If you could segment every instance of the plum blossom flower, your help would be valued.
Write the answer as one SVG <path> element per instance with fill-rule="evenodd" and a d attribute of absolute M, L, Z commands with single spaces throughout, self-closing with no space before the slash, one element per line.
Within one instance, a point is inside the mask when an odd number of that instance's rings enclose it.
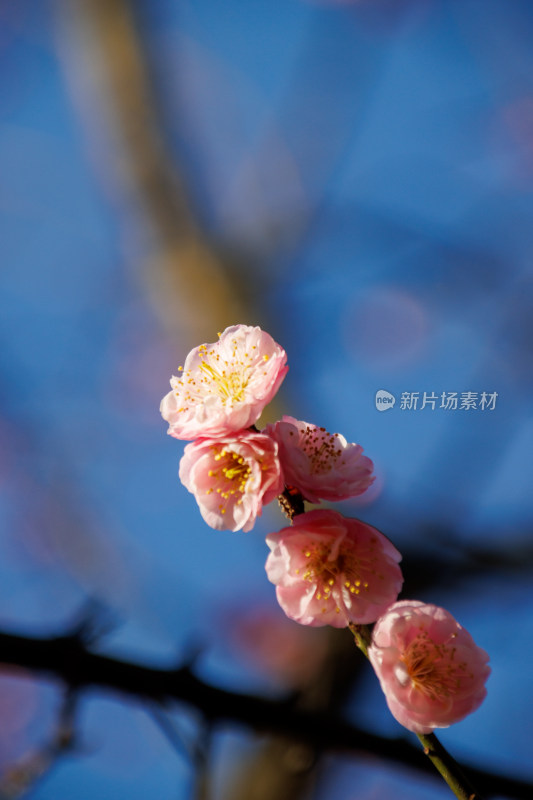
<path fill-rule="evenodd" d="M 237 436 L 218 439 L 201 438 L 187 445 L 180 463 L 179 476 L 186 488 L 195 495 L 203 519 L 211 528 L 249 531 L 253 526 L 256 519 L 262 512 L 262 506 L 270 502 L 283 491 L 284 482 L 277 453 L 277 444 L 266 435 L 249 431 L 242 431 Z"/>
<path fill-rule="evenodd" d="M 379 679 L 391 713 L 403 726 L 416 733 L 428 733 L 437 728 L 446 727 L 460 720 L 479 707 L 486 695 L 485 683 L 490 673 L 487 653 L 476 645 L 471 636 L 445 609 L 417 601 L 404 600 L 394 603 L 376 623 L 368 655 Z"/>
<path fill-rule="evenodd" d="M 318 509 L 295 516 L 292 526 L 267 536 L 266 541 L 271 550 L 266 563 L 267 576 L 276 586 L 277 599 L 287 616 L 302 624 L 313 626 L 330 625 L 334 627 L 346 627 L 351 621 L 360 624 L 374 622 L 397 597 L 404 580 L 398 564 L 402 556 L 386 537 L 374 528 L 356 519 L 349 519 L 334 511 Z"/>
<path fill-rule="evenodd" d="M 172 389 L 162 400 L 160 410 L 163 417 L 169 424 L 168 433 L 178 439 L 193 439 L 203 436 L 221 437 L 250 426 L 258 419 L 263 409 L 276 393 L 288 369 L 285 352 L 269 335 L 258 327 L 236 325 L 225 330 L 216 343 L 203 344 L 191 351 L 186 358 L 180 377 L 173 376 L 170 381 Z"/>
<path fill-rule="evenodd" d="M 297 420 L 290 416 L 284 415 L 280 421 L 266 426 L 265 431 L 278 443 L 280 456 L 287 485 L 297 488 L 307 501 L 318 504 L 321 500 L 338 501 L 362 494 L 374 481 L 372 460 L 362 455 L 363 449 L 359 444 L 349 443 L 340 433 L 331 434 L 321 427 Z"/>

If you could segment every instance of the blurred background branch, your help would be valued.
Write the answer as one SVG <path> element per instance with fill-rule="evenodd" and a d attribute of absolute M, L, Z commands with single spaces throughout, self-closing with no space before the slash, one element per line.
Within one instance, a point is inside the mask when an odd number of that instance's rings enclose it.
<path fill-rule="evenodd" d="M 66 755 L 75 753 L 76 747 L 76 712 L 77 698 L 76 693 L 67 687 L 65 690 L 56 728 L 50 740 L 40 747 L 29 753 L 15 764 L 4 770 L 0 777 L 0 800 L 15 800 L 20 797 L 26 796 L 57 764 L 60 759 Z"/>
<path fill-rule="evenodd" d="M 77 634 L 50 638 L 37 638 L 0 632 L 0 650 L 4 664 L 22 667 L 64 682 L 68 688 L 56 738 L 49 746 L 5 777 L 5 796 L 9 798 L 9 786 L 26 786 L 41 776 L 60 755 L 71 748 L 75 735 L 73 724 L 76 697 L 81 690 L 93 687 L 125 694 L 142 702 L 151 701 L 166 705 L 171 701 L 192 706 L 212 725 L 224 723 L 245 725 L 257 733 L 281 734 L 282 738 L 273 740 L 263 751 L 261 759 L 266 759 L 271 770 L 273 756 L 284 754 L 279 775 L 267 781 L 266 792 L 271 793 L 275 787 L 287 791 L 287 784 L 299 791 L 302 776 L 313 764 L 318 753 L 335 750 L 350 752 L 360 757 L 375 757 L 431 774 L 433 769 L 418 749 L 404 739 L 386 739 L 363 730 L 344 720 L 327 705 L 302 703 L 301 698 L 274 700 L 227 691 L 210 685 L 199 679 L 186 667 L 168 670 L 152 668 L 107 657 L 90 652 Z M 486 797 L 501 795 L 527 800 L 533 790 L 533 784 L 469 767 L 465 771 Z M 257 778 L 265 776 L 256 762 L 252 774 L 245 769 L 235 789 L 242 797 L 243 786 L 252 786 Z M 338 652 L 335 665 L 343 664 Z"/>
<path fill-rule="evenodd" d="M 243 305 L 245 276 L 233 281 L 228 265 L 205 235 L 192 208 L 189 195 L 175 159 L 169 156 L 146 63 L 143 42 L 136 25 L 133 2 L 129 0 L 57 0 L 57 14 L 65 65 L 73 96 L 86 129 L 90 150 L 98 149 L 99 168 L 111 171 L 126 235 L 126 249 L 140 260 L 138 272 L 153 297 L 155 305 L 169 331 L 191 345 L 239 320 L 249 319 L 250 308 Z"/>

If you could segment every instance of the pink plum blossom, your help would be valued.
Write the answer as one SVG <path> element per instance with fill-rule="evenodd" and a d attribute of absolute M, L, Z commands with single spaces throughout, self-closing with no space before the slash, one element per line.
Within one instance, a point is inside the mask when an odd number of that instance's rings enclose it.
<path fill-rule="evenodd" d="M 453 617 L 449 612 L 437 606 L 415 601 L 404 600 L 394 603 L 376 623 L 368 655 L 379 679 L 391 713 L 403 726 L 416 733 L 428 733 L 437 728 L 446 727 L 462 719 L 479 707 L 486 695 L 485 683 L 490 673 L 487 653 L 476 645 L 471 636 Z"/>
<path fill-rule="evenodd" d="M 359 444 L 349 443 L 340 433 L 331 434 L 324 429 L 286 415 L 281 420 L 268 426 L 264 429 L 278 444 L 280 457 L 287 485 L 297 488 L 307 501 L 318 504 L 321 500 L 338 501 L 362 494 L 374 482 L 372 461 L 362 454 L 363 449 Z"/>
<path fill-rule="evenodd" d="M 386 537 L 374 528 L 356 519 L 345 518 L 336 511 L 318 509 L 298 515 L 294 518 L 292 526 L 268 535 L 266 541 L 271 550 L 266 563 L 267 576 L 276 586 L 277 599 L 287 616 L 302 624 L 313 626 L 330 625 L 334 627 L 345 627 L 351 622 L 363 624 L 374 622 L 397 597 L 404 580 L 398 564 L 402 556 Z"/>
<path fill-rule="evenodd" d="M 249 531 L 253 526 L 257 516 L 261 515 L 263 506 L 270 502 L 283 491 L 284 483 L 277 452 L 277 445 L 271 438 L 263 434 L 249 431 L 242 431 L 237 435 L 220 439 L 201 438 L 186 446 L 180 463 L 179 476 L 186 488 L 195 495 L 203 519 L 211 528 Z"/>
<path fill-rule="evenodd" d="M 255 423 L 263 409 L 276 393 L 288 369 L 285 352 L 269 335 L 258 327 L 238 325 L 225 329 L 216 343 L 200 345 L 189 353 L 182 368 L 180 377 L 173 376 L 170 381 L 172 389 L 162 400 L 160 410 L 163 417 L 169 424 L 168 433 L 178 439 L 193 439 L 199 437 L 220 437 L 248 427 Z"/>

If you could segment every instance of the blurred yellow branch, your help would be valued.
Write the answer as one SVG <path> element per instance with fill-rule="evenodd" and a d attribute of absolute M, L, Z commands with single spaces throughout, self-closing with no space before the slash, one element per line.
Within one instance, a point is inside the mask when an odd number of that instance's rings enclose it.
<path fill-rule="evenodd" d="M 145 62 L 142 39 L 137 31 L 129 0 L 57 0 L 60 45 L 65 61 L 65 71 L 89 135 L 91 149 L 96 152 L 97 167 L 103 159 L 105 172 L 119 189 L 119 199 L 128 224 L 126 242 L 128 249 L 134 248 L 135 257 L 141 260 L 142 272 L 157 310 L 168 329 L 184 337 L 187 346 L 208 339 L 213 331 L 221 330 L 228 325 L 247 321 L 238 289 L 230 283 L 224 264 L 204 238 L 195 220 L 175 163 L 169 156 L 161 135 Z"/>

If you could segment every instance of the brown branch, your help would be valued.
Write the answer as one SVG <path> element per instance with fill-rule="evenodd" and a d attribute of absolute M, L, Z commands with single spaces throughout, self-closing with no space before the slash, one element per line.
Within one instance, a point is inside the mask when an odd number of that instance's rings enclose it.
<path fill-rule="evenodd" d="M 0 632 L 0 658 L 3 663 L 25 668 L 63 682 L 71 689 L 79 690 L 90 687 L 117 692 L 139 701 L 151 700 L 163 704 L 178 702 L 197 708 L 210 723 L 230 723 L 244 725 L 258 731 L 291 737 L 323 750 L 334 750 L 375 757 L 414 769 L 427 775 L 434 775 L 433 768 L 419 750 L 402 739 L 389 739 L 374 735 L 331 714 L 295 708 L 290 701 L 268 699 L 224 690 L 210 685 L 194 676 L 188 667 L 173 669 L 156 669 L 99 655 L 89 651 L 78 636 L 41 638 L 21 636 Z M 533 796 L 533 784 L 469 767 L 468 774 L 488 797 L 498 795 L 524 800 Z"/>
<path fill-rule="evenodd" d="M 305 512 L 304 499 L 302 495 L 291 487 L 285 487 L 284 492 L 277 498 L 281 509 L 291 522 L 295 516 Z"/>

